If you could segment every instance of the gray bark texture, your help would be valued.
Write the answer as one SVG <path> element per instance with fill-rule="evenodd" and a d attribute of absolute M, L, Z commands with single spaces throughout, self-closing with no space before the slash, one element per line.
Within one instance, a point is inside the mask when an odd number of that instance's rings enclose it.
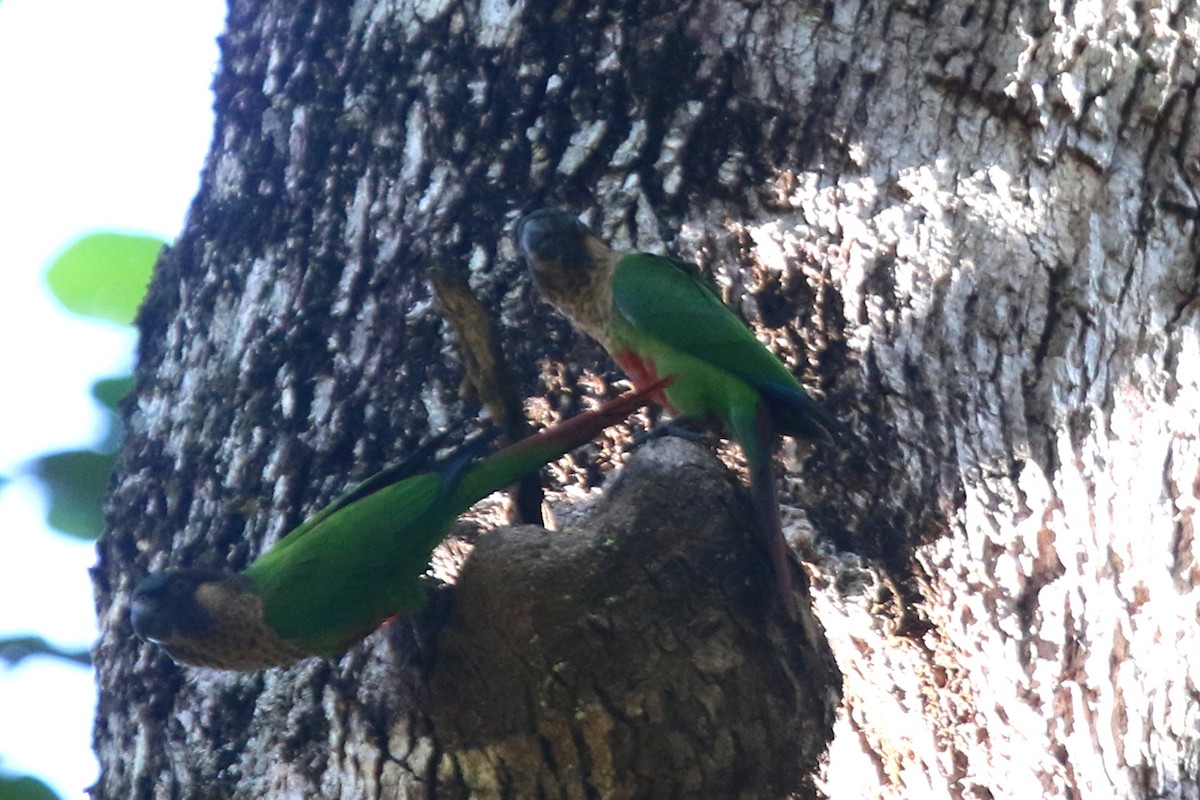
<path fill-rule="evenodd" d="M 160 262 L 141 316 L 138 377 L 95 574 L 99 618 L 96 798 L 467 797 L 1200 798 L 1200 575 L 1194 529 L 1200 500 L 1200 10 L 1194 2 L 973 3 L 635 2 L 234 2 L 222 42 L 213 147 L 185 231 Z M 474 550 L 416 617 L 394 620 L 340 659 L 245 675 L 182 668 L 131 635 L 128 593 L 146 571 L 183 565 L 239 569 L 305 516 L 437 431 L 476 418 L 452 330 L 431 298 L 431 271 L 457 271 L 483 303 L 530 421 L 542 426 L 616 391 L 617 368 L 539 300 L 512 247 L 511 224 L 521 213 L 549 204 L 577 210 L 613 244 L 695 259 L 758 334 L 855 433 L 841 452 L 788 442 L 781 465 L 784 526 L 808 577 L 816 619 L 793 624 L 770 612 L 771 573 L 748 528 L 749 506 L 736 474 L 692 443 L 654 440 L 619 467 L 630 434 L 617 432 L 549 469 L 563 531 L 510 527 L 463 539 L 445 555 Z M 567 502 L 601 479 L 600 465 L 616 465 L 606 494 L 575 509 Z"/>

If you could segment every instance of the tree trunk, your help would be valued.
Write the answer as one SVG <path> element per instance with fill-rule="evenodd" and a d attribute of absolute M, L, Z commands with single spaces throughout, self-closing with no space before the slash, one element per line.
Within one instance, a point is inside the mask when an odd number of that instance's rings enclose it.
<path fill-rule="evenodd" d="M 1200 500 L 1200 206 L 1194 185 L 1200 176 L 1200 15 L 1194 2 L 992 6 L 967 3 L 388 3 L 233 3 L 217 81 L 215 142 L 185 232 L 161 261 L 141 316 L 138 379 L 95 575 L 100 622 L 97 797 L 871 797 L 1200 798 L 1200 619 L 1194 519 Z M 583 393 L 608 394 L 617 369 L 538 299 L 510 240 L 514 218 L 546 204 L 579 210 L 611 243 L 696 259 L 759 334 L 855 433 L 842 452 L 788 445 L 784 452 L 784 524 L 810 576 L 818 625 L 769 613 L 769 566 L 753 545 L 738 479 L 696 447 L 668 439 L 635 454 L 605 498 L 571 516 L 570 531 L 511 528 L 481 535 L 456 585 L 439 588 L 421 614 L 392 622 L 340 659 L 247 675 L 181 668 L 131 635 L 128 593 L 146 571 L 184 564 L 237 570 L 309 513 L 437 431 L 475 419 L 452 333 L 431 298 L 430 270 L 458 271 L 490 312 L 517 391 L 539 426 L 579 410 Z M 629 438 L 620 433 L 553 470 L 558 485 L 593 485 Z"/>

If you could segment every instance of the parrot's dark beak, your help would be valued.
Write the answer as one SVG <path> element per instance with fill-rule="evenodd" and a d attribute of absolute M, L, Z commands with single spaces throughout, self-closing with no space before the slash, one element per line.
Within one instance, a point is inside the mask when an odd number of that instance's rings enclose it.
<path fill-rule="evenodd" d="M 170 617 L 163 614 L 162 598 L 167 588 L 165 584 L 169 577 L 164 572 L 149 576 L 139 584 L 132 597 L 130 608 L 130 620 L 135 633 L 141 638 L 151 642 L 159 643 L 170 636 L 171 630 Z"/>

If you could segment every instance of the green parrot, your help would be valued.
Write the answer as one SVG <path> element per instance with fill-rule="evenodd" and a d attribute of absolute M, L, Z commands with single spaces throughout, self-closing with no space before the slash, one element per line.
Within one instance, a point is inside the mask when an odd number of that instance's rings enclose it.
<path fill-rule="evenodd" d="M 784 611 L 794 618 L 795 602 L 787 546 L 781 530 L 772 458 L 780 433 L 833 443 L 842 437 L 840 424 L 806 393 L 795 377 L 719 299 L 694 266 L 647 253 L 618 254 L 573 215 L 558 209 L 541 209 L 520 220 L 515 237 L 543 296 L 576 326 L 601 344 L 639 388 L 647 388 L 661 377 L 671 376 L 674 381 L 654 398 L 672 413 L 716 424 L 742 447 L 749 470 L 752 496 L 766 548 L 771 558 Z"/>
<path fill-rule="evenodd" d="M 625 395 L 478 460 L 475 455 L 479 439 L 442 460 L 430 462 L 434 445 L 428 445 L 403 463 L 372 476 L 292 530 L 242 572 L 233 574 L 197 569 L 173 569 L 147 576 L 133 592 L 130 615 L 135 633 L 159 645 L 178 661 L 193 665 L 248 671 L 289 664 L 304 657 L 338 654 L 357 642 L 394 614 L 416 610 L 425 598 L 420 582 L 434 548 L 446 537 L 455 519 L 477 501 L 585 443 L 647 403 L 661 383 Z"/>

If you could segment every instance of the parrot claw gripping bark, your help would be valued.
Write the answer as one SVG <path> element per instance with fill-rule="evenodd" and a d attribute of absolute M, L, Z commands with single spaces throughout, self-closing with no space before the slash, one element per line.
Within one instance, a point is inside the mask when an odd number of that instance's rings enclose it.
<path fill-rule="evenodd" d="M 420 582 L 434 548 L 446 537 L 455 519 L 477 501 L 583 445 L 645 404 L 670 381 L 664 380 L 625 395 L 479 459 L 477 452 L 485 440 L 478 437 L 444 459 L 432 460 L 434 446 L 427 445 L 403 463 L 376 474 L 300 524 L 238 575 L 198 569 L 173 569 L 147 576 L 134 591 L 129 615 L 137 635 L 163 647 L 175 660 L 192 665 L 247 671 L 289 664 L 307 656 L 338 655 L 392 616 L 417 609 L 425 597 Z"/>
<path fill-rule="evenodd" d="M 516 240 L 544 297 L 578 328 L 601 343 L 638 388 L 645 388 L 660 377 L 672 377 L 674 382 L 655 393 L 655 400 L 674 413 L 716 423 L 742 447 L 748 464 L 753 499 L 766 549 L 771 556 L 783 609 L 794 619 L 795 605 L 787 546 L 782 534 L 772 458 L 780 433 L 833 443 L 841 437 L 841 425 L 809 396 L 791 373 L 720 300 L 693 266 L 645 253 L 618 254 L 573 215 L 557 209 L 541 209 L 523 218 L 517 225 Z"/>

